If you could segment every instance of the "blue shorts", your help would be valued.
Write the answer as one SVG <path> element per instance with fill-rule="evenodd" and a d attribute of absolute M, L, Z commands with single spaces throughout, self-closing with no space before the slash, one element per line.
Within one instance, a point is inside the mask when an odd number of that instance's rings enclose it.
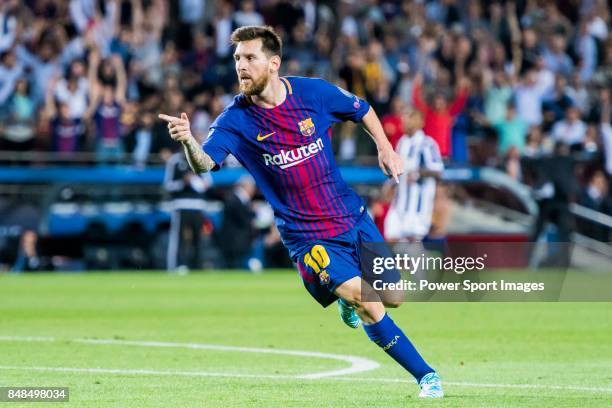
<path fill-rule="evenodd" d="M 384 242 L 384 239 L 368 214 L 364 212 L 357 224 L 347 232 L 334 237 L 312 241 L 297 251 L 293 259 L 302 278 L 305 287 L 308 291 L 323 307 L 327 307 L 338 299 L 334 292 L 338 286 L 350 279 L 362 275 L 359 262 L 364 261 L 363 257 L 372 256 L 371 252 L 365 255 L 362 250 L 362 244 L 370 242 Z"/>

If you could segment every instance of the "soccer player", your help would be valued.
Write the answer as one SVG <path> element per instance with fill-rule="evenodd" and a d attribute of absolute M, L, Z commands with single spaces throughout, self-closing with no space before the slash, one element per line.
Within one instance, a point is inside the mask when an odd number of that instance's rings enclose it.
<path fill-rule="evenodd" d="M 209 135 L 203 146 L 192 136 L 187 114 L 176 117 L 160 114 L 160 118 L 167 121 L 171 137 L 182 144 L 191 167 L 197 173 L 218 169 L 227 155 L 232 154 L 253 176 L 263 194 L 274 208 L 277 227 L 293 261 L 297 264 L 306 289 L 324 308 L 337 300 L 342 320 L 354 329 L 362 322 L 368 337 L 415 377 L 421 388 L 420 397 L 443 397 L 439 375 L 423 359 L 406 336 L 386 313 L 385 306 L 397 307 L 400 301 L 362 301 L 362 288 L 368 288 L 361 278 L 360 263 L 361 243 L 384 241 L 365 209 L 365 203 L 343 180 L 334 159 L 330 140 L 332 124 L 342 121 L 363 122 L 377 145 L 379 164 L 384 174 L 397 180 L 402 172 L 402 162 L 389 143 L 378 118 L 367 102 L 321 79 L 296 77 L 279 77 L 283 44 L 279 37 L 270 27 L 246 26 L 233 31 L 231 39 L 235 47 L 235 65 L 241 92 L 211 126 Z"/>
<path fill-rule="evenodd" d="M 385 238 L 396 241 L 407 241 L 411 242 L 420 241 L 428 234 L 431 226 L 436 188 L 436 180 L 441 176 L 444 166 L 437 143 L 434 139 L 424 133 L 422 129 L 424 124 L 423 114 L 416 110 L 411 110 L 403 115 L 405 133 L 399 140 L 396 150 L 403 160 L 404 166 L 404 172 L 400 177 L 400 181 L 395 196 L 385 220 Z"/>

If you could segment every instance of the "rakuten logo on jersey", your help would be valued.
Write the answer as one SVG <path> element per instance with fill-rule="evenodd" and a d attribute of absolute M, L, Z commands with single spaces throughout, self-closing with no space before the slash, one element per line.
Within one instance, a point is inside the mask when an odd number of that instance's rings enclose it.
<path fill-rule="evenodd" d="M 314 142 L 288 151 L 282 150 L 277 154 L 273 155 L 265 153 L 263 155 L 266 166 L 273 165 L 278 165 L 282 170 L 299 164 L 309 159 L 323 150 L 323 142 L 321 138 L 319 138 Z"/>

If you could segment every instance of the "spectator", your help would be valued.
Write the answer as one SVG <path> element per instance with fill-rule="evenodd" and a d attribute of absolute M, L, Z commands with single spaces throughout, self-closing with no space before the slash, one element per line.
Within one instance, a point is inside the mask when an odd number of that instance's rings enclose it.
<path fill-rule="evenodd" d="M 569 107 L 574 106 L 574 101 L 568 94 L 567 81 L 565 77 L 561 75 L 557 75 L 555 79 L 555 84 L 554 89 L 551 94 L 544 99 L 543 105 L 543 109 L 546 113 L 549 122 L 556 122 L 562 119 L 566 111 Z"/>
<path fill-rule="evenodd" d="M 593 102 L 590 110 L 586 116 L 586 121 L 593 123 L 602 123 L 608 116 L 608 112 L 610 109 L 611 104 L 610 97 L 610 90 L 606 87 L 601 87 L 593 97 Z"/>
<path fill-rule="evenodd" d="M 609 86 L 612 82 L 612 42 L 608 41 L 603 51 L 604 55 L 604 59 L 603 63 L 599 65 L 592 77 L 593 81 L 603 86 Z"/>
<path fill-rule="evenodd" d="M 24 74 L 24 65 L 17 61 L 14 51 L 8 51 L 3 54 L 1 59 L 2 63 L 0 66 L 0 113 L 2 113 L 2 109 L 10 98 L 15 89 L 15 86 L 18 80 Z"/>
<path fill-rule="evenodd" d="M 202 72 L 209 67 L 212 61 L 211 43 L 211 39 L 202 32 L 197 31 L 194 35 L 192 48 L 183 53 L 182 64 L 183 66 L 192 67 L 197 72 Z"/>
<path fill-rule="evenodd" d="M 383 116 L 387 115 L 390 111 L 391 97 L 391 91 L 389 82 L 384 79 L 377 82 L 375 88 L 374 93 L 370 95 L 368 99 L 370 104 L 374 110 L 379 115 Z"/>
<path fill-rule="evenodd" d="M 591 156 L 591 158 L 596 156 L 599 151 L 599 138 L 597 126 L 594 124 L 589 124 L 586 129 L 584 138 L 580 150 L 584 151 L 583 157 Z"/>
<path fill-rule="evenodd" d="M 402 112 L 406 109 L 401 99 L 397 96 L 391 100 L 390 112 L 387 115 L 383 116 L 381 122 L 386 135 L 395 150 L 397 143 L 404 133 L 402 119 Z"/>
<path fill-rule="evenodd" d="M 501 157 L 506 156 L 511 149 L 515 149 L 516 153 L 520 153 L 524 150 L 528 126 L 527 122 L 517 116 L 515 107 L 511 104 L 508 104 L 507 111 L 505 119 L 495 124 L 495 127 L 498 133 L 498 152 Z"/>
<path fill-rule="evenodd" d="M 384 58 L 382 45 L 376 41 L 372 41 L 367 48 L 365 59 L 365 63 L 363 68 L 366 90 L 366 95 L 375 95 L 379 89 L 379 85 L 381 82 L 388 83 L 391 79 L 390 68 L 387 64 Z"/>
<path fill-rule="evenodd" d="M 512 89 L 506 75 L 503 71 L 498 71 L 494 74 L 494 78 L 492 84 L 487 84 L 485 96 L 485 117 L 490 124 L 496 124 L 506 119 L 506 110 L 511 97 L 512 97 Z"/>
<path fill-rule="evenodd" d="M 96 90 L 92 98 L 86 117 L 92 119 L 95 131 L 96 156 L 98 161 L 103 162 L 122 160 L 125 151 L 122 138 L 123 134 L 120 124 L 121 113 L 125 103 L 126 78 L 121 56 L 113 55 L 109 62 L 113 69 L 112 73 L 103 71 L 103 76 L 99 82 L 94 83 Z M 92 56 L 90 70 L 94 71 L 99 63 L 98 57 Z"/>
<path fill-rule="evenodd" d="M 598 59 L 597 44 L 595 39 L 589 32 L 587 22 L 584 21 L 580 24 L 578 36 L 575 43 L 575 51 L 579 59 L 579 73 L 581 80 L 586 81 L 590 80 L 596 68 Z"/>
<path fill-rule="evenodd" d="M 214 37 L 215 41 L 215 53 L 218 58 L 223 61 L 230 57 L 231 50 L 228 44 L 230 44 L 230 37 L 231 33 L 236 27 L 233 20 L 232 21 L 233 8 L 231 3 L 227 1 L 222 0 L 218 2 L 217 14 L 211 29 L 211 33 Z"/>
<path fill-rule="evenodd" d="M 19 78 L 16 83 L 14 92 L 7 104 L 2 133 L 3 133 L 3 138 L 0 149 L 9 150 L 28 151 L 34 147 L 35 137 L 35 104 L 29 90 L 30 87 L 28 81 L 24 78 Z"/>
<path fill-rule="evenodd" d="M 133 162 L 136 168 L 140 169 L 144 169 L 148 159 L 154 148 L 154 143 L 153 128 L 155 120 L 154 114 L 151 112 L 143 112 L 140 116 L 139 121 L 139 125 L 135 130 L 131 136 L 132 139 L 130 144 L 133 145 L 132 154 Z"/>
<path fill-rule="evenodd" d="M 182 24 L 186 24 L 192 26 L 193 29 L 195 29 L 197 25 L 201 23 L 205 16 L 206 6 L 207 0 L 179 0 L 179 19 Z"/>
<path fill-rule="evenodd" d="M 540 46 L 537 33 L 533 27 L 526 27 L 522 32 L 521 59 L 521 64 L 520 62 L 521 70 L 517 74 L 523 75 L 535 68 L 536 68 L 537 62 L 543 53 L 542 47 Z"/>
<path fill-rule="evenodd" d="M 256 191 L 254 180 L 249 176 L 243 176 L 227 197 L 225 204 L 224 215 L 219 236 L 219 245 L 220 249 L 223 254 L 227 268 L 245 268 L 247 259 L 252 249 L 254 236 L 254 228 L 253 223 L 254 217 L 254 213 L 251 207 L 251 203 Z"/>
<path fill-rule="evenodd" d="M 397 147 L 397 152 L 404 160 L 405 172 L 400 176 L 396 192 L 385 219 L 384 229 L 386 238 L 398 241 L 421 241 L 429 232 L 431 225 L 437 182 L 440 178 L 444 167 L 437 144 L 434 139 L 423 133 L 424 118 L 421 112 L 414 110 L 404 113 L 403 119 L 405 134 L 400 140 Z"/>
<path fill-rule="evenodd" d="M 365 67 L 365 62 L 363 52 L 358 49 L 352 49 L 348 54 L 345 65 L 338 71 L 339 78 L 343 80 L 343 87 L 352 93 L 360 97 L 365 97 L 366 93 L 366 80 L 364 71 Z"/>
<path fill-rule="evenodd" d="M 306 34 L 306 26 L 302 23 L 300 23 L 294 27 L 292 31 L 292 41 L 287 45 L 285 53 L 287 59 L 295 61 L 299 64 L 299 70 L 302 75 L 304 75 L 308 72 L 313 69 L 314 58 L 312 45 L 308 40 Z"/>
<path fill-rule="evenodd" d="M 144 10 L 140 0 L 134 0 L 132 14 L 133 12 L 133 37 L 132 41 L 133 55 L 134 73 L 139 76 L 144 84 L 155 88 L 159 88 L 163 81 L 160 64 L 162 51 L 161 39 L 167 13 L 165 2 L 158 0 L 151 2 L 148 8 Z"/>
<path fill-rule="evenodd" d="M 391 206 L 391 203 L 396 193 L 394 181 L 390 180 L 383 184 L 379 196 L 372 204 L 370 208 L 370 212 L 372 215 L 374 221 L 382 236 L 385 237 L 385 220 Z"/>
<path fill-rule="evenodd" d="M 83 137 L 84 131 L 83 124 L 81 119 L 71 117 L 69 105 L 60 102 L 58 110 L 53 91 L 57 78 L 51 80 L 47 93 L 44 112 L 43 115 L 48 122 L 50 133 L 50 145 L 52 151 L 65 155 L 82 150 L 84 143 Z"/>
<path fill-rule="evenodd" d="M 526 73 L 523 79 L 515 90 L 515 95 L 517 112 L 519 117 L 524 120 L 530 125 L 540 125 L 542 122 L 542 102 L 549 89 L 549 84 L 538 77 L 538 71 L 532 69 Z"/>
<path fill-rule="evenodd" d="M 566 89 L 566 95 L 570 98 L 573 103 L 580 111 L 581 115 L 585 115 L 589 113 L 590 107 L 590 97 L 589 92 L 586 86 L 586 82 L 582 80 L 578 72 L 575 72 L 570 76 L 569 85 Z"/>
<path fill-rule="evenodd" d="M 315 34 L 313 57 L 313 61 L 311 65 L 311 75 L 329 80 L 333 79 L 335 75 L 333 66 L 331 60 L 332 43 L 327 32 L 320 30 Z"/>
<path fill-rule="evenodd" d="M 610 3 L 599 0 L 582 2 L 579 6 L 569 2 L 470 2 L 466 1 L 340 2 L 336 11 L 331 8 L 335 3 L 287 0 L 270 2 L 194 0 L 113 0 L 29 1 L 5 0 L 0 6 L 0 121 L 4 125 L 3 142 L 8 128 L 28 133 L 38 122 L 41 136 L 48 132 L 51 143 L 36 144 L 32 141 L 11 148 L 34 149 L 47 145 L 64 153 L 91 150 L 108 150 L 113 159 L 120 157 L 124 134 L 139 167 L 158 152 L 168 157 L 167 130 L 157 122 L 151 124 L 149 114 L 162 108 L 177 112 L 181 109 L 193 112 L 193 132 L 204 139 L 211 120 L 230 102 L 236 79 L 228 36 L 237 25 L 267 23 L 279 28 L 284 41 L 286 74 L 319 76 L 337 83 L 367 100 L 378 109 L 390 134 L 398 98 L 409 107 L 415 90 L 434 89 L 436 97 L 426 107 L 429 113 L 425 129 L 440 142 L 447 160 L 467 161 L 467 140 L 473 148 L 470 157 L 474 163 L 502 163 L 512 145 L 523 155 L 540 156 L 550 151 L 550 140 L 563 140 L 569 134 L 563 117 L 569 105 L 578 108 L 578 122 L 599 124 L 586 130 L 576 146 L 586 152 L 580 156 L 595 168 L 598 153 L 604 150 L 606 163 L 612 163 L 607 140 L 609 122 L 600 121 L 612 81 L 612 44 L 609 38 Z M 526 122 L 531 130 L 523 149 L 516 141 L 496 149 L 493 136 L 494 126 L 507 121 L 506 107 L 512 100 L 517 108 L 513 120 Z M 356 126 L 343 125 L 334 141 L 339 146 L 340 158 L 351 162 L 371 159 L 361 143 L 366 137 Z M 474 84 L 464 115 L 449 114 L 453 106 L 443 98 L 467 76 Z M 102 140 L 101 132 L 111 136 L 113 148 L 105 149 L 83 143 L 86 123 L 88 140 Z M 23 120 L 26 105 L 33 108 L 26 127 L 14 122 L 16 105 Z M 120 78 L 115 63 L 97 63 L 114 60 L 120 55 L 125 78 Z M 416 88 L 412 84 L 417 72 L 423 77 Z M 436 112 L 435 106 L 445 107 L 446 112 Z M 45 100 L 51 86 L 51 103 Z M 508 138 L 500 134 L 500 144 Z"/>
<path fill-rule="evenodd" d="M 201 175 L 193 174 L 182 151 L 171 156 L 167 161 L 164 178 L 164 188 L 169 193 L 172 210 L 166 266 L 169 271 L 201 268 L 200 253 L 201 230 L 204 219 L 203 213 L 204 205 L 203 195 L 212 183 L 212 177 L 208 173 Z"/>
<path fill-rule="evenodd" d="M 598 170 L 593 173 L 579 198 L 579 204 L 596 211 L 601 212 L 607 215 L 612 215 L 612 201 L 609 195 L 609 184 L 603 171 Z M 589 236 L 604 242 L 608 242 L 608 232 L 605 226 L 591 223 L 582 226 L 583 232 Z"/>
<path fill-rule="evenodd" d="M 544 156 L 546 152 L 544 146 L 544 142 L 542 133 L 541 128 L 536 126 L 532 126 L 529 130 L 526 139 L 525 147 L 523 151 L 523 156 L 530 158 L 536 158 Z"/>
<path fill-rule="evenodd" d="M 546 68 L 554 73 L 568 76 L 573 71 L 573 64 L 571 59 L 565 51 L 566 49 L 566 40 L 561 34 L 555 34 L 550 39 L 548 48 L 544 49 L 543 57 Z"/>
<path fill-rule="evenodd" d="M 87 113 L 88 103 L 90 97 L 89 82 L 86 76 L 85 67 L 82 61 L 76 60 L 70 64 L 66 77 L 61 78 L 55 85 L 55 97 L 58 102 L 68 105 L 71 118 L 80 119 Z"/>
<path fill-rule="evenodd" d="M 584 141 L 585 134 L 587 128 L 585 123 L 580 119 L 579 110 L 572 106 L 566 109 L 565 114 L 565 119 L 559 121 L 554 124 L 551 134 L 554 141 L 566 144 L 570 146 L 580 144 Z"/>
<path fill-rule="evenodd" d="M 240 1 L 240 9 L 234 12 L 233 20 L 237 28 L 238 27 L 254 25 L 263 25 L 264 23 L 263 17 L 255 10 L 255 2 L 251 0 Z"/>
<path fill-rule="evenodd" d="M 537 241 L 547 222 L 552 222 L 557 228 L 557 242 L 569 242 L 571 229 L 570 220 L 569 203 L 575 199 L 576 183 L 574 176 L 575 161 L 569 155 L 569 147 L 562 143 L 557 143 L 552 157 L 527 161 L 531 166 L 535 168 L 537 176 L 537 190 L 535 195 L 538 201 L 539 207 L 538 216 L 532 237 L 532 241 Z M 562 265 L 568 266 L 569 261 L 569 253 L 565 253 L 557 261 Z"/>
<path fill-rule="evenodd" d="M 462 80 L 459 84 L 455 98 L 449 105 L 444 95 L 438 92 L 434 95 L 432 105 L 427 104 L 423 98 L 422 89 L 422 76 L 416 75 L 413 93 L 413 102 L 415 107 L 422 112 L 425 118 L 424 132 L 432 137 L 438 144 L 442 157 L 446 158 L 450 156 L 451 152 L 451 143 L 450 145 L 451 130 L 454 119 L 462 110 L 468 98 L 468 81 Z"/>

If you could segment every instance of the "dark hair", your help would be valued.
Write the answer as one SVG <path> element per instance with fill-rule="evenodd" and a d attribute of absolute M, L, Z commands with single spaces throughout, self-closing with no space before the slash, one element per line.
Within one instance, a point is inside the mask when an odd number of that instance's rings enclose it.
<path fill-rule="evenodd" d="M 231 41 L 232 45 L 236 45 L 241 42 L 258 39 L 262 39 L 262 51 L 269 56 L 277 55 L 282 58 L 282 41 L 278 34 L 274 30 L 271 26 L 243 26 L 233 31 L 231 35 Z"/>

